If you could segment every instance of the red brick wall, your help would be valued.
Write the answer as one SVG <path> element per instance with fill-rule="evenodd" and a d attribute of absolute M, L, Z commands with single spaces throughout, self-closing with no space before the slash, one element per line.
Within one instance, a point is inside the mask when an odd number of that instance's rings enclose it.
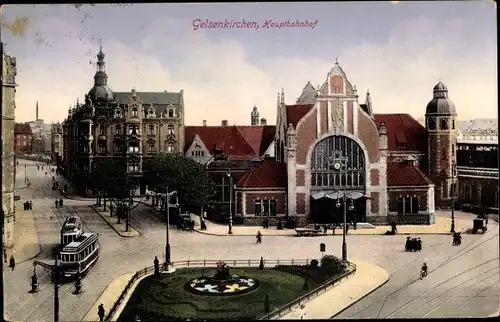
<path fill-rule="evenodd" d="M 376 163 L 380 160 L 379 141 L 378 131 L 375 124 L 373 120 L 361 110 L 359 110 L 358 117 L 358 136 L 364 144 L 368 151 L 369 159 L 371 163 Z"/>
<path fill-rule="evenodd" d="M 348 101 L 347 104 L 347 129 L 348 133 L 354 134 L 353 113 L 353 103 L 352 101 Z"/>
<path fill-rule="evenodd" d="M 259 199 L 264 200 L 270 200 L 275 199 L 277 203 L 276 206 L 276 210 L 277 214 L 281 214 L 285 213 L 286 192 L 246 192 L 246 214 L 254 214 L 255 206 L 255 200 Z"/>
<path fill-rule="evenodd" d="M 298 127 L 296 132 L 297 138 L 297 164 L 306 164 L 307 153 L 310 147 L 316 139 L 316 133 L 317 125 L 316 121 L 317 111 L 315 110 L 309 114 L 305 116 Z"/>
<path fill-rule="evenodd" d="M 305 186 L 305 171 L 303 170 L 297 170 L 296 173 L 296 186 Z"/>
<path fill-rule="evenodd" d="M 379 170 L 377 169 L 371 169 L 370 172 L 370 177 L 371 185 L 379 185 Z"/>
<path fill-rule="evenodd" d="M 427 211 L 428 197 L 428 192 L 427 187 L 423 188 L 410 188 L 407 190 L 401 190 L 391 191 L 389 187 L 388 192 L 388 212 L 398 212 L 398 199 L 400 196 L 404 197 L 408 195 L 412 197 L 415 195 L 419 198 L 419 211 Z"/>
<path fill-rule="evenodd" d="M 342 77 L 338 75 L 334 75 L 336 76 L 331 77 L 330 82 L 330 88 L 331 94 L 338 93 L 343 93 L 343 89 L 344 89 L 343 83 L 344 81 Z"/>
<path fill-rule="evenodd" d="M 319 106 L 320 114 L 320 135 L 322 135 L 328 133 L 328 106 L 327 102 L 321 102 Z"/>
<path fill-rule="evenodd" d="M 305 201 L 306 196 L 305 193 L 297 193 L 296 198 L 297 205 L 296 206 L 296 210 L 297 214 L 305 214 L 306 210 Z"/>
<path fill-rule="evenodd" d="M 371 213 L 374 214 L 378 214 L 379 210 L 379 205 L 380 193 L 378 192 L 371 192 L 371 201 L 370 199 L 371 205 Z"/>

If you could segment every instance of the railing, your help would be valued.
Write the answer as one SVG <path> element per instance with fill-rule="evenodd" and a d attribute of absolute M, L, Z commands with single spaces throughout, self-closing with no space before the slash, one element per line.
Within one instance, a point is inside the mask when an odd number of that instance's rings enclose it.
<path fill-rule="evenodd" d="M 261 317 L 259 320 L 270 320 L 275 318 L 280 317 L 289 312 L 296 306 L 308 301 L 316 297 L 321 293 L 334 286 L 338 282 L 343 279 L 353 274 L 356 270 L 356 265 L 350 262 L 347 262 L 348 267 L 348 271 L 347 271 L 341 275 L 334 278 L 324 283 L 315 289 L 294 300 L 271 312 Z"/>
<path fill-rule="evenodd" d="M 177 268 L 202 267 L 212 267 L 215 269 L 220 261 L 224 262 L 231 267 L 258 267 L 260 264 L 260 259 L 256 260 L 247 259 L 249 260 L 191 260 L 172 262 L 170 266 Z M 116 314 L 136 281 L 143 276 L 154 273 L 154 266 L 150 266 L 136 272 L 132 277 L 116 301 L 106 317 L 105 321 L 110 321 Z M 263 260 L 265 266 L 288 265 L 308 265 L 311 261 L 308 259 L 300 259 L 282 260 L 276 259 L 278 260 Z M 165 271 L 165 264 L 163 268 Z"/>

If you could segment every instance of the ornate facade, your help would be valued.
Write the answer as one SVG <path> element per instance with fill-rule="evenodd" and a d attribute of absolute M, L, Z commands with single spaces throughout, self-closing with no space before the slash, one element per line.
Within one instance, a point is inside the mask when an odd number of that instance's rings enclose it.
<path fill-rule="evenodd" d="M 184 144 L 184 110 L 183 91 L 177 92 L 138 92 L 134 89 L 130 92 L 113 92 L 108 86 L 104 60 L 105 56 L 101 49 L 98 54 L 97 71 L 94 77 L 94 86 L 85 97 L 85 101 L 82 105 L 77 101 L 76 105 L 68 110 L 68 117 L 63 123 L 63 155 L 61 167 L 69 179 L 85 193 L 91 192 L 82 185 L 86 180 L 81 180 L 91 168 L 93 161 L 98 158 L 112 158 L 124 160 L 127 166 L 127 171 L 140 182 L 144 159 L 158 152 L 171 152 L 182 151 Z M 146 188 L 141 184 L 141 191 Z"/>
<path fill-rule="evenodd" d="M 4 263 L 7 263 L 14 250 L 14 240 L 15 210 L 14 201 L 15 179 L 15 160 L 14 147 L 15 139 L 14 135 L 15 121 L 15 101 L 17 66 L 16 58 L 4 54 L 4 50 L 3 43 L 1 43 L 2 69 L 2 77 L 1 81 L 2 85 L 2 219 L 2 232 L 3 246 L 2 250 Z"/>

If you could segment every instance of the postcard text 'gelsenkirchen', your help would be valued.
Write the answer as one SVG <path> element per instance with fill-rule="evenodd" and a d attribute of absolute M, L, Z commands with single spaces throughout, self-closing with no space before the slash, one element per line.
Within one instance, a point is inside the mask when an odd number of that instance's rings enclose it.
<path fill-rule="evenodd" d="M 195 19 L 192 24 L 195 31 L 201 29 L 254 29 L 259 30 L 260 28 L 265 29 L 297 28 L 309 28 L 314 29 L 319 21 L 317 20 L 313 21 L 305 20 L 265 20 L 264 22 L 250 21 L 244 19 L 238 20 L 225 19 L 223 20 Z"/>

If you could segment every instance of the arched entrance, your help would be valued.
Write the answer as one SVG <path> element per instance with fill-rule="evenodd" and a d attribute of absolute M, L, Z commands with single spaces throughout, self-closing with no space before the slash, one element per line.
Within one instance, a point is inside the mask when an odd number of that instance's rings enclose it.
<path fill-rule="evenodd" d="M 316 144 L 311 154 L 310 173 L 311 177 L 310 194 L 310 214 L 313 222 L 320 223 L 342 222 L 344 206 L 347 206 L 347 221 L 366 222 L 366 181 L 367 171 L 365 163 L 365 153 L 358 143 L 350 137 L 334 135 L 325 138 Z M 342 202 L 345 195 L 346 203 Z"/>

